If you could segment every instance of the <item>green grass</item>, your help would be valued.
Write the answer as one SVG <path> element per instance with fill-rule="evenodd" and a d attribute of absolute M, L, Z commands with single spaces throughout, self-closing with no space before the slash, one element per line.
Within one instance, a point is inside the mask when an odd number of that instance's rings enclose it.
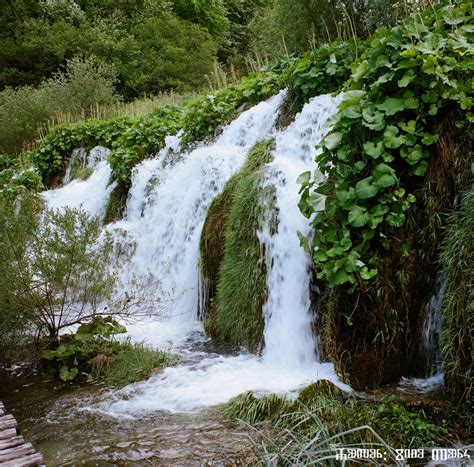
<path fill-rule="evenodd" d="M 109 364 L 103 365 L 100 371 L 100 380 L 104 381 L 108 386 L 121 387 L 147 378 L 157 371 L 178 362 L 176 357 L 171 356 L 165 352 L 149 348 L 141 344 L 132 344 L 128 342 L 122 344 L 120 349 L 111 359 Z"/>
<path fill-rule="evenodd" d="M 301 390 L 297 399 L 291 401 L 279 395 L 272 394 L 259 397 L 251 392 L 244 393 L 232 399 L 222 407 L 222 411 L 230 418 L 254 427 L 250 437 L 255 449 L 253 454 L 262 462 L 302 465 L 309 461 L 321 460 L 327 456 L 336 455 L 336 447 L 350 446 L 364 448 L 384 447 L 390 452 L 390 446 L 410 448 L 447 445 L 447 431 L 443 422 L 436 424 L 431 417 L 421 409 L 408 406 L 392 395 L 380 400 L 361 399 L 343 391 L 328 381 L 320 380 Z M 263 421 L 270 422 L 265 426 L 260 426 Z"/>
<path fill-rule="evenodd" d="M 264 141 L 259 143 L 249 152 L 248 159 L 242 170 L 227 183 L 222 193 L 214 202 L 209 212 L 201 242 L 201 251 L 203 274 L 208 279 L 209 295 L 208 308 L 203 314 L 207 324 L 206 329 L 212 335 L 232 344 L 245 346 L 254 351 L 258 349 L 262 341 L 264 322 L 262 314 L 262 307 L 266 298 L 266 269 L 257 232 L 261 228 L 265 213 L 272 201 L 273 190 L 261 187 L 262 168 L 272 158 L 273 141 Z"/>
<path fill-rule="evenodd" d="M 272 394 L 256 397 L 253 392 L 246 392 L 235 397 L 228 401 L 223 407 L 223 411 L 229 418 L 243 421 L 249 424 L 253 424 L 267 420 L 272 418 L 279 413 L 287 402 L 285 398 L 275 394 Z"/>
<path fill-rule="evenodd" d="M 112 191 L 107 202 L 105 210 L 104 221 L 105 224 L 113 222 L 118 220 L 122 218 L 123 213 L 125 209 L 128 192 L 127 188 L 119 185 Z"/>
<path fill-rule="evenodd" d="M 464 196 L 458 209 L 453 211 L 449 216 L 441 248 L 440 261 L 447 275 L 448 283 L 444 299 L 443 310 L 442 352 L 444 360 L 445 386 L 452 399 L 459 404 L 472 399 L 474 382 L 472 331 L 474 327 L 474 190 L 470 189 Z"/>

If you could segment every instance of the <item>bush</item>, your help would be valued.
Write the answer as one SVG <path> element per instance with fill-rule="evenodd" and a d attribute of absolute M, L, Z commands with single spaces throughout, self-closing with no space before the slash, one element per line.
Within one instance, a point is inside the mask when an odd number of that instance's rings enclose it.
<path fill-rule="evenodd" d="M 125 333 L 126 329 L 110 316 L 96 317 L 80 326 L 75 334 L 61 336 L 61 342 L 53 349 L 43 351 L 42 356 L 46 362 L 45 369 L 48 373 L 57 376 L 64 382 L 68 382 L 82 376 L 82 380 L 104 383 L 109 386 L 120 387 L 147 378 L 156 370 L 177 362 L 177 358 L 171 356 L 164 352 L 147 348 L 142 344 L 132 344 L 129 340 L 119 341 L 115 339 L 115 335 Z"/>
<path fill-rule="evenodd" d="M 144 293 L 141 289 L 133 292 L 117 290 L 116 277 L 117 271 L 110 267 L 111 241 L 107 236 L 98 241 L 103 229 L 97 219 L 90 219 L 85 212 L 66 208 L 63 212 L 50 210 L 42 211 L 40 223 L 38 214 L 40 203 L 30 194 L 24 209 L 17 210 L 22 197 L 10 198 L 2 196 L 1 214 L 4 226 L 0 240 L 0 255 L 2 259 L 2 281 L 0 285 L 0 319 L 11 314 L 12 303 L 20 315 L 27 312 L 31 320 L 24 325 L 30 328 L 31 335 L 46 336 L 54 343 L 58 341 L 61 330 L 104 315 L 126 317 L 133 313 L 135 317 L 146 312 Z M 134 308 L 140 303 L 140 311 Z"/>
<path fill-rule="evenodd" d="M 40 87 L 48 97 L 51 105 L 56 113 L 87 114 L 91 112 L 94 107 L 114 104 L 118 102 L 118 97 L 115 92 L 115 85 L 117 81 L 117 73 L 114 66 L 104 63 L 93 57 L 82 58 L 75 57 L 67 61 L 63 71 L 56 72 L 52 78 L 43 83 Z"/>
<path fill-rule="evenodd" d="M 39 137 L 40 131 L 55 115 L 64 114 L 71 114 L 83 117 L 95 106 L 109 105 L 118 101 L 115 90 L 116 73 L 112 67 L 99 62 L 95 59 L 74 58 L 68 61 L 64 71 L 55 73 L 54 77 L 44 82 L 36 88 L 30 86 L 20 87 L 16 89 L 8 88 L 0 93 L 0 152 L 8 154 L 16 154 L 30 145 Z"/>

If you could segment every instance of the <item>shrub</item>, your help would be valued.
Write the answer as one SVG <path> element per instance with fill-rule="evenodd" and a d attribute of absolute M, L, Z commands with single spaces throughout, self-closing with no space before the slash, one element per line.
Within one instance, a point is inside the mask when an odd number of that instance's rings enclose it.
<path fill-rule="evenodd" d="M 103 229 L 97 219 L 90 219 L 85 212 L 66 208 L 64 212 L 47 210 L 42 213 L 40 223 L 37 216 L 39 207 L 29 213 L 21 210 L 15 214 L 19 200 L 2 197 L 2 216 L 5 221 L 0 240 L 3 279 L 0 285 L 0 317 L 9 313 L 10 307 L 15 303 L 15 309 L 25 310 L 31 317 L 30 328 L 32 333 L 41 336 L 46 332 L 51 342 L 57 342 L 62 329 L 105 315 L 126 317 L 133 313 L 135 317 L 146 312 L 146 299 L 144 290 L 122 291 L 117 290 L 116 277 L 117 271 L 110 267 L 111 241 L 107 236 L 98 241 Z M 137 310 L 137 303 L 142 307 Z"/>
<path fill-rule="evenodd" d="M 116 335 L 125 333 L 126 329 L 110 316 L 96 317 L 80 326 L 75 334 L 62 336 L 59 344 L 53 349 L 42 351 L 42 357 L 47 363 L 45 368 L 48 373 L 59 377 L 62 381 L 67 382 L 74 380 L 79 376 L 86 377 L 85 381 L 92 381 L 98 383 L 104 383 L 109 386 L 120 387 L 147 378 L 155 371 L 177 362 L 177 358 L 173 357 L 162 351 L 150 349 L 141 344 L 131 343 L 129 339 L 122 341 L 115 340 Z"/>
<path fill-rule="evenodd" d="M 9 154 L 17 154 L 33 143 L 39 136 L 41 128 L 45 126 L 50 119 L 59 114 L 81 115 L 82 119 L 95 106 L 109 105 L 117 101 L 114 85 L 117 78 L 113 67 L 99 62 L 95 59 L 73 58 L 67 62 L 65 70 L 57 73 L 50 79 L 44 82 L 37 87 L 26 86 L 15 89 L 8 88 L 0 93 L 0 151 Z"/>
<path fill-rule="evenodd" d="M 42 84 L 40 88 L 48 97 L 55 113 L 88 114 L 96 106 L 112 105 L 119 100 L 115 92 L 115 86 L 117 79 L 117 73 L 113 65 L 106 64 L 93 57 L 75 57 L 67 61 L 63 71 L 56 72 L 53 77 Z"/>

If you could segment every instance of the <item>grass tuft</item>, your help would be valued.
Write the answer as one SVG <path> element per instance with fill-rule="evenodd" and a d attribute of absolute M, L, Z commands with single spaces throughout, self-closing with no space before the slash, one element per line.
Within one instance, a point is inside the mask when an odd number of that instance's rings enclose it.
<path fill-rule="evenodd" d="M 155 372 L 178 362 L 177 358 L 166 353 L 166 352 L 149 348 L 141 344 L 127 342 L 122 344 L 119 351 L 107 360 L 101 357 L 98 361 L 94 362 L 95 376 L 106 383 L 107 386 L 120 387 L 145 379 L 149 377 Z"/>

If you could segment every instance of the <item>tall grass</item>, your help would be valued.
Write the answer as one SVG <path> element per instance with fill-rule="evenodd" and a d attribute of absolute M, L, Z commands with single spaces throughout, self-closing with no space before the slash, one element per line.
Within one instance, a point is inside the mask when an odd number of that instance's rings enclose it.
<path fill-rule="evenodd" d="M 441 247 L 440 261 L 447 274 L 448 283 L 445 295 L 442 313 L 443 317 L 442 348 L 446 386 L 454 401 L 461 403 L 472 400 L 474 385 L 473 347 L 474 311 L 474 189 L 470 189 L 463 197 L 459 207 L 448 216 L 444 237 Z"/>
<path fill-rule="evenodd" d="M 228 181 L 223 191 L 214 202 L 210 210 L 211 216 L 205 225 L 201 245 L 203 272 L 209 285 L 217 289 L 208 318 L 208 328 L 212 328 L 212 334 L 217 335 L 227 342 L 237 345 L 244 345 L 258 352 L 262 339 L 264 323 L 262 312 L 262 307 L 266 298 L 266 269 L 257 232 L 262 226 L 266 212 L 270 208 L 273 197 L 273 190 L 262 187 L 262 167 L 272 159 L 273 141 L 258 142 L 249 153 L 247 161 L 242 170 Z M 220 221 L 225 218 L 225 225 Z"/>

